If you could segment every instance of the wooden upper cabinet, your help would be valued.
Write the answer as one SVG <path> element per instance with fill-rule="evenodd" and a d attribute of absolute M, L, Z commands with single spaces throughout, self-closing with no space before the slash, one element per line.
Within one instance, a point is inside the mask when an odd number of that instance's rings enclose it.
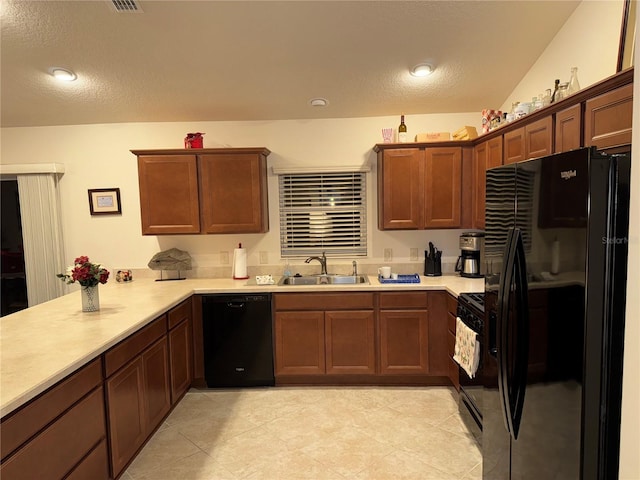
<path fill-rule="evenodd" d="M 422 180 L 424 176 L 423 151 L 417 148 L 399 148 L 380 151 L 378 155 L 378 221 L 380 230 L 393 229 L 417 229 L 422 228 L 423 209 L 422 204 Z"/>
<path fill-rule="evenodd" d="M 203 155 L 199 156 L 203 228 L 203 233 L 263 233 L 268 231 L 268 210 L 266 164 L 266 155 L 259 153 L 229 154 L 221 153 Z"/>
<path fill-rule="evenodd" d="M 200 233 L 200 219 L 198 191 L 197 157 L 193 155 L 139 155 L 138 163 L 142 233 L 152 235 L 184 233 Z"/>
<path fill-rule="evenodd" d="M 473 164 L 472 190 L 473 194 L 472 205 L 472 227 L 478 229 L 484 229 L 485 223 L 486 175 L 486 171 L 491 168 L 502 165 L 502 136 L 498 136 L 476 145 L 474 149 Z"/>
<path fill-rule="evenodd" d="M 263 148 L 231 148 L 227 149 L 163 150 L 131 150 L 138 158 L 142 229 L 144 235 L 211 233 L 263 233 L 268 231 L 267 169 L 266 160 L 270 150 Z"/>
<path fill-rule="evenodd" d="M 586 101 L 584 133 L 585 146 L 595 146 L 599 149 L 612 148 L 631 144 L 633 107 L 633 84 L 626 85 L 593 98 Z"/>
<path fill-rule="evenodd" d="M 462 228 L 462 196 L 463 156 L 461 147 L 403 147 L 405 148 L 379 149 L 378 156 L 378 223 L 381 230 L 399 229 Z M 472 161 L 469 155 L 469 166 Z"/>
<path fill-rule="evenodd" d="M 503 137 L 503 142 L 504 164 L 509 164 L 518 162 L 526 159 L 525 152 L 525 127 L 521 127 L 512 131 L 505 133 Z"/>
<path fill-rule="evenodd" d="M 582 147 L 581 133 L 582 135 L 581 106 L 579 103 L 568 108 L 556 113 L 555 128 L 555 144 L 554 153 L 558 153 L 565 152 Z"/>
<path fill-rule="evenodd" d="M 518 162 L 532 158 L 542 157 L 552 153 L 553 133 L 552 127 L 553 123 L 552 117 L 548 116 L 519 128 L 508 132 L 503 135 L 504 149 L 504 164 L 509 164 Z"/>
<path fill-rule="evenodd" d="M 524 141 L 525 147 L 525 159 L 537 158 L 547 156 L 553 153 L 552 147 L 553 141 L 553 120 L 551 115 L 536 121 L 525 125 L 525 137 Z"/>
<path fill-rule="evenodd" d="M 425 177 L 424 200 L 424 228 L 455 228 L 461 226 L 462 180 L 462 149 L 458 147 L 442 147 L 438 148 L 426 148 L 425 153 Z"/>

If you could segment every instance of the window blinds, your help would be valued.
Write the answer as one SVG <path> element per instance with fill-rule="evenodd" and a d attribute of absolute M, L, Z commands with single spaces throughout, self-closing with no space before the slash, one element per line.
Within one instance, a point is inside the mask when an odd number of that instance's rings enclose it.
<path fill-rule="evenodd" d="M 338 172 L 334 173 L 291 174 L 279 176 L 280 218 L 281 252 L 282 256 L 303 256 L 319 254 L 324 251 L 328 254 L 339 255 L 362 256 L 367 255 L 366 220 L 366 178 L 363 172 Z"/>

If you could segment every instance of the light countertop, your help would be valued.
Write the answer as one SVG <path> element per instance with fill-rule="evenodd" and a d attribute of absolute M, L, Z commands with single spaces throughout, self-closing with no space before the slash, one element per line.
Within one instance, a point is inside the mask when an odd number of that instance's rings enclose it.
<path fill-rule="evenodd" d="M 100 286 L 100 312 L 85 313 L 81 311 L 80 291 L 76 291 L 64 296 L 7 316 L 0 319 L 0 417 L 5 416 L 121 341 L 193 294 L 220 293 L 363 291 L 443 290 L 456 296 L 464 292 L 480 292 L 484 290 L 484 280 L 463 278 L 458 276 L 446 275 L 439 277 L 421 277 L 420 284 L 380 284 L 376 276 L 369 276 L 370 285 L 281 286 L 273 285 L 247 285 L 247 280 L 215 279 L 190 279 L 178 281 L 157 282 L 151 279 L 137 279 L 130 283 L 111 282 Z"/>

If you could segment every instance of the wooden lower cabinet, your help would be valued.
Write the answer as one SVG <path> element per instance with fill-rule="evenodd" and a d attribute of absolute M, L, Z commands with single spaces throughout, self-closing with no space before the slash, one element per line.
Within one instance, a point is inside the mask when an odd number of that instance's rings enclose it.
<path fill-rule="evenodd" d="M 447 338 L 448 360 L 448 372 L 449 378 L 454 386 L 458 391 L 460 387 L 459 380 L 459 364 L 453 360 L 455 346 L 456 332 L 457 303 L 457 299 L 451 295 L 447 293 Z"/>
<path fill-rule="evenodd" d="M 428 338 L 429 315 L 427 310 L 385 310 L 380 312 L 380 374 L 429 374 Z"/>
<path fill-rule="evenodd" d="M 172 309 L 167 315 L 168 319 L 169 364 L 171 383 L 171 404 L 175 405 L 191 386 L 194 377 L 193 373 L 194 355 L 193 342 L 192 299 L 190 298 Z"/>
<path fill-rule="evenodd" d="M 127 365 L 106 380 L 106 392 L 111 450 L 112 473 L 115 478 L 131 460 L 148 437 L 156 428 L 170 410 L 170 399 L 167 338 L 163 336 L 151 346 L 135 357 Z"/>
<path fill-rule="evenodd" d="M 324 311 L 295 311 L 293 312 L 277 312 L 275 318 L 275 375 L 317 375 L 326 373 L 325 365 Z"/>
<path fill-rule="evenodd" d="M 374 312 L 370 310 L 361 311 L 326 311 L 324 316 L 325 324 L 325 345 L 326 367 L 326 374 L 375 374 L 376 370 L 375 350 L 375 331 Z"/>
<path fill-rule="evenodd" d="M 0 477 L 7 480 L 26 479 L 43 479 L 80 478 L 72 472 L 88 472 L 82 478 L 109 479 L 109 466 L 106 454 L 106 431 L 104 399 L 102 384 L 102 361 L 98 359 L 91 362 L 16 411 L 3 418 L 0 427 L 2 458 Z"/>
<path fill-rule="evenodd" d="M 193 376 L 192 371 L 193 353 L 190 321 L 185 320 L 168 332 L 169 350 L 169 356 L 171 379 L 171 404 L 175 405 L 191 386 Z"/>

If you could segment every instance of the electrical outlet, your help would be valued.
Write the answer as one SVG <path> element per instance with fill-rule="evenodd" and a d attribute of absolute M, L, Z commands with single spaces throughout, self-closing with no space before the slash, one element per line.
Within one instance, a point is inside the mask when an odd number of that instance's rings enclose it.
<path fill-rule="evenodd" d="M 393 257 L 392 250 L 391 248 L 385 248 L 384 251 L 384 260 L 385 262 L 389 262 L 391 261 Z"/>
<path fill-rule="evenodd" d="M 418 248 L 410 248 L 410 261 L 418 261 Z"/>
<path fill-rule="evenodd" d="M 268 264 L 268 252 L 266 251 L 260 251 L 259 254 L 259 258 L 260 264 Z"/>
<path fill-rule="evenodd" d="M 224 265 L 228 265 L 229 263 L 229 252 L 227 251 L 220 251 L 220 264 Z"/>

